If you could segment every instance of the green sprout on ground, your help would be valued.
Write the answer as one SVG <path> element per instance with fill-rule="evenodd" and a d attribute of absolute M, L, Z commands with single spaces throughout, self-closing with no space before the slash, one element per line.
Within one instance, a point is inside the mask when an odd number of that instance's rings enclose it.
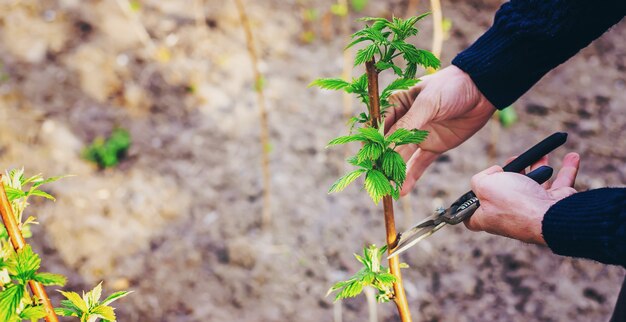
<path fill-rule="evenodd" d="M 126 130 L 118 128 L 114 130 L 108 138 L 100 137 L 95 138 L 91 144 L 83 150 L 82 154 L 84 158 L 97 164 L 102 169 L 116 166 L 125 156 L 132 142 L 130 135 Z"/>
<path fill-rule="evenodd" d="M 396 148 L 408 144 L 419 144 L 426 139 L 428 132 L 416 129 L 399 129 L 385 136 L 384 116 L 387 109 L 393 105 L 393 91 L 409 89 L 420 81 L 415 78 L 418 66 L 436 69 L 440 67 L 440 61 L 429 51 L 417 48 L 406 40 L 418 34 L 415 24 L 428 14 L 406 19 L 362 18 L 366 26 L 352 35 L 352 40 L 345 49 L 358 45 L 366 45 L 356 52 L 354 66 L 365 65 L 366 73 L 349 81 L 338 78 L 322 78 L 314 81 L 309 85 L 331 90 L 340 90 L 355 95 L 366 106 L 367 111 L 349 119 L 349 135 L 339 137 L 330 141 L 328 146 L 357 142 L 362 144 L 361 149 L 346 161 L 357 168 L 337 180 L 331 187 L 329 192 L 339 192 L 361 176 L 365 176 L 364 187 L 376 205 L 383 200 L 387 240 L 387 249 L 395 246 L 397 236 L 393 211 L 393 199 L 398 199 L 401 187 L 406 178 L 406 165 Z M 411 321 L 408 305 L 401 283 L 400 264 L 397 257 L 390 258 L 388 270 L 379 264 L 383 252 L 373 246 L 365 249 L 363 257 L 356 257 L 364 266 L 357 274 L 345 281 L 335 284 L 330 291 L 339 291 L 336 299 L 359 295 L 365 286 L 371 286 L 379 290 L 379 301 L 393 298 L 396 304 L 402 321 Z M 380 92 L 378 84 L 378 75 L 387 69 L 398 76 Z M 354 131 L 358 124 L 363 126 Z"/>
<path fill-rule="evenodd" d="M 61 302 L 61 308 L 52 308 L 50 301 L 41 286 L 64 286 L 67 278 L 58 274 L 38 272 L 41 264 L 41 259 L 23 239 L 33 236 L 29 226 L 38 223 L 35 216 L 30 216 L 23 220 L 25 210 L 29 204 L 29 198 L 33 196 L 46 198 L 54 201 L 55 197 L 40 189 L 42 185 L 54 182 L 66 176 L 45 178 L 40 174 L 28 177 L 24 177 L 24 169 L 14 169 L 5 173 L 0 180 L 10 211 L 5 218 L 15 222 L 13 230 L 7 230 L 7 222 L 0 226 L 0 321 L 12 322 L 27 321 L 35 321 L 45 318 L 49 321 L 57 321 L 49 318 L 53 311 L 60 315 L 79 317 L 81 322 L 95 322 L 100 319 L 104 322 L 112 322 L 116 320 L 113 308 L 108 305 L 113 301 L 129 294 L 125 291 L 114 293 L 103 301 L 99 301 L 102 292 L 101 283 L 81 298 L 76 292 L 60 292 L 68 299 Z M 16 251 L 15 241 L 20 239 L 24 246 Z M 33 294 L 29 293 L 28 286 L 33 290 Z M 46 309 L 46 303 L 49 310 L 50 314 Z"/>

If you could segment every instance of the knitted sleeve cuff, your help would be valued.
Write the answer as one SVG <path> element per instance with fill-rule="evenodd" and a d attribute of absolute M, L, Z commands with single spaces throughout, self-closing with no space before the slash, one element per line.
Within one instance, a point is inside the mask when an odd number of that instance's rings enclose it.
<path fill-rule="evenodd" d="M 485 97 L 498 109 L 502 109 L 508 107 L 529 89 L 548 71 L 544 68 L 534 69 L 529 63 L 534 55 L 533 51 L 540 50 L 538 46 L 529 42 L 497 25 L 494 25 L 471 46 L 457 55 L 451 63 L 460 68 L 468 74 Z"/>
<path fill-rule="evenodd" d="M 543 237 L 550 248 L 554 253 L 565 256 L 586 258 L 609 264 L 615 264 L 626 266 L 626 188 L 603 188 L 575 194 L 556 203 L 545 214 L 542 224 Z"/>

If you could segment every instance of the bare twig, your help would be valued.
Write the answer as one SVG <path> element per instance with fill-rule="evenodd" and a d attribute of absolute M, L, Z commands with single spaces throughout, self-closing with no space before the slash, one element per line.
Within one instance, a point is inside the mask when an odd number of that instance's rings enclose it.
<path fill-rule="evenodd" d="M 432 52 L 438 59 L 441 55 L 442 50 L 442 46 L 444 39 L 443 22 L 443 18 L 440 0 L 430 0 L 432 15 L 433 13 L 433 31 L 432 48 Z"/>
<path fill-rule="evenodd" d="M 366 68 L 368 81 L 369 109 L 371 126 L 377 128 L 381 125 L 380 122 L 380 99 L 378 87 L 378 72 L 373 59 L 366 63 Z M 396 281 L 393 285 L 394 293 L 394 299 L 402 322 L 412 322 L 405 292 L 402 285 L 402 281 L 398 256 L 393 256 L 389 261 L 390 273 L 396 277 Z M 385 221 L 387 248 L 390 253 L 396 245 L 397 241 L 397 233 L 396 231 L 392 197 L 386 194 L 383 198 L 384 219 Z"/>
<path fill-rule="evenodd" d="M 12 244 L 16 251 L 20 250 L 26 246 L 26 243 L 22 235 L 15 217 L 10 201 L 8 200 L 4 186 L 1 182 L 2 176 L 0 173 L 0 211 L 3 222 Z M 45 319 L 48 322 L 59 322 L 50 300 L 42 284 L 33 280 L 29 281 L 29 285 L 33 293 L 41 302 L 45 310 L 47 315 Z"/>
<path fill-rule="evenodd" d="M 259 110 L 260 124 L 260 142 L 262 149 L 262 155 L 261 162 L 263 178 L 263 199 L 262 222 L 262 227 L 268 227 L 271 222 L 270 199 L 270 177 L 269 154 L 270 150 L 268 118 L 263 89 L 263 77 L 259 70 L 258 63 L 258 57 L 254 43 L 254 39 L 249 20 L 242 0 L 235 0 L 240 16 L 241 23 L 244 30 L 246 39 L 248 52 L 252 63 L 252 67 Z"/>

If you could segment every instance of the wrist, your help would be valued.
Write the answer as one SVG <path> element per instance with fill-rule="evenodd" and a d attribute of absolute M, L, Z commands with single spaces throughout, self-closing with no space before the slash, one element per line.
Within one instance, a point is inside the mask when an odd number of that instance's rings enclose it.
<path fill-rule="evenodd" d="M 527 213 L 532 215 L 527 217 L 532 220 L 529 224 L 529 238 L 528 242 L 530 243 L 542 245 L 547 245 L 543 235 L 542 226 L 543 219 L 545 215 L 548 211 L 557 201 L 552 199 L 545 199 L 535 203 L 531 203 L 531 206 Z"/>

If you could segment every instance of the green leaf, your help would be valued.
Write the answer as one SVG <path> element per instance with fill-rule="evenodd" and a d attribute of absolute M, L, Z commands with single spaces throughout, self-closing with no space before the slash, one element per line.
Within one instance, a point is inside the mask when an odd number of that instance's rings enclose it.
<path fill-rule="evenodd" d="M 52 177 L 39 181 L 34 182 L 32 187 L 35 188 L 36 188 L 44 184 L 51 183 L 67 177 L 71 177 L 73 175 L 64 175 L 62 176 L 56 176 Z"/>
<path fill-rule="evenodd" d="M 118 291 L 108 296 L 101 304 L 106 305 L 108 305 L 113 302 L 128 295 L 132 293 L 132 291 Z"/>
<path fill-rule="evenodd" d="M 353 47 L 355 45 L 364 41 L 370 40 L 369 38 L 365 37 L 357 37 L 347 45 L 343 48 L 346 49 Z M 353 36 L 354 38 L 354 35 Z"/>
<path fill-rule="evenodd" d="M 25 192 L 21 190 L 10 187 L 11 186 L 4 186 L 6 193 L 7 197 L 10 202 L 16 200 L 25 196 Z"/>
<path fill-rule="evenodd" d="M 351 84 L 339 78 L 320 78 L 315 80 L 308 85 L 308 87 L 316 86 L 322 88 L 322 89 L 335 90 L 339 90 L 349 86 Z"/>
<path fill-rule="evenodd" d="M 22 299 L 24 295 L 24 286 L 11 284 L 4 289 L 0 294 L 0 321 L 11 321 L 16 314 L 16 310 Z"/>
<path fill-rule="evenodd" d="M 382 168 L 383 172 L 387 177 L 392 179 L 398 186 L 402 185 L 406 178 L 406 164 L 399 153 L 391 149 L 387 149 L 383 155 Z"/>
<path fill-rule="evenodd" d="M 412 132 L 411 131 L 404 128 L 398 128 L 397 130 L 387 136 L 385 141 L 388 146 L 391 143 L 396 143 L 402 141 L 402 139 L 411 136 Z"/>
<path fill-rule="evenodd" d="M 376 52 L 380 52 L 378 46 L 374 44 L 371 44 L 366 47 L 362 49 L 358 50 L 355 56 L 354 66 L 357 66 L 362 64 L 368 61 L 372 60 Z"/>
<path fill-rule="evenodd" d="M 57 307 L 59 308 L 54 308 L 54 310 L 57 315 L 64 316 L 72 316 L 79 317 L 79 313 L 70 309 L 63 307 Z"/>
<path fill-rule="evenodd" d="M 417 144 L 421 143 L 426 139 L 428 135 L 428 131 L 414 129 L 410 131 L 412 135 L 404 137 L 400 140 L 395 141 L 396 146 L 398 146 L 408 144 Z"/>
<path fill-rule="evenodd" d="M 357 169 L 345 175 L 336 181 L 331 187 L 328 192 L 329 193 L 339 192 L 343 190 L 351 183 L 364 173 L 367 171 L 364 169 Z"/>
<path fill-rule="evenodd" d="M 384 150 L 382 146 L 378 143 L 368 142 L 368 143 L 364 144 L 362 148 L 358 151 L 356 156 L 359 163 L 369 159 L 374 161 L 378 159 L 382 154 Z"/>
<path fill-rule="evenodd" d="M 382 283 L 382 284 L 390 286 L 397 280 L 395 276 L 389 273 L 379 273 L 378 275 L 377 273 L 376 279 Z"/>
<path fill-rule="evenodd" d="M 67 280 L 65 276 L 58 274 L 51 273 L 47 273 L 43 272 L 45 273 L 36 273 L 32 279 L 46 286 L 56 285 L 60 286 L 64 286 L 66 284 Z"/>
<path fill-rule="evenodd" d="M 27 307 L 23 310 L 20 313 L 20 319 L 31 320 L 37 320 L 45 318 L 47 314 L 44 307 L 41 305 L 37 305 L 39 306 L 31 306 Z"/>
<path fill-rule="evenodd" d="M 87 304 L 81 297 L 78 293 L 73 292 L 69 292 L 59 291 L 62 295 L 68 299 L 74 307 L 82 312 L 88 312 L 89 310 Z"/>
<path fill-rule="evenodd" d="M 342 136 L 331 140 L 327 145 L 327 147 L 333 146 L 334 145 L 345 144 L 350 142 L 359 141 L 366 141 L 368 140 L 365 136 L 357 134 L 353 134 L 355 135 Z"/>
<path fill-rule="evenodd" d="M 50 200 L 55 201 L 56 199 L 51 195 L 41 190 L 32 190 L 30 191 L 29 191 L 28 195 L 43 197 Z"/>
<path fill-rule="evenodd" d="M 24 248 L 18 250 L 15 256 L 11 262 L 12 266 L 10 270 L 16 279 L 18 279 L 22 284 L 26 284 L 28 281 L 33 279 L 37 270 L 39 269 L 41 261 L 40 256 L 33 252 L 31 246 L 27 244 Z"/>
<path fill-rule="evenodd" d="M 104 305 L 100 305 L 95 307 L 90 310 L 90 315 L 97 316 L 103 319 L 111 321 L 115 321 L 116 319 L 115 313 L 113 308 L 109 306 Z"/>
<path fill-rule="evenodd" d="M 364 127 L 366 128 L 362 128 L 358 129 L 358 132 L 366 139 L 370 141 L 378 143 L 382 145 L 385 143 L 384 136 L 380 133 L 378 129 L 370 127 Z"/>
<path fill-rule="evenodd" d="M 415 77 L 417 70 L 417 64 L 413 63 L 407 63 L 407 66 L 404 72 L 403 76 L 406 78 L 407 78 L 411 79 Z"/>
<path fill-rule="evenodd" d="M 377 170 L 373 169 L 368 171 L 365 180 L 365 189 L 373 200 L 375 204 L 378 204 L 381 199 L 385 196 L 390 194 L 392 190 L 392 187 L 387 177 L 381 172 Z"/>
<path fill-rule="evenodd" d="M 387 99 L 393 92 L 393 91 L 400 90 L 405 90 L 417 84 L 420 80 L 418 79 L 412 79 L 400 78 L 395 80 L 386 87 L 383 91 L 380 96 L 381 100 L 383 99 Z"/>

